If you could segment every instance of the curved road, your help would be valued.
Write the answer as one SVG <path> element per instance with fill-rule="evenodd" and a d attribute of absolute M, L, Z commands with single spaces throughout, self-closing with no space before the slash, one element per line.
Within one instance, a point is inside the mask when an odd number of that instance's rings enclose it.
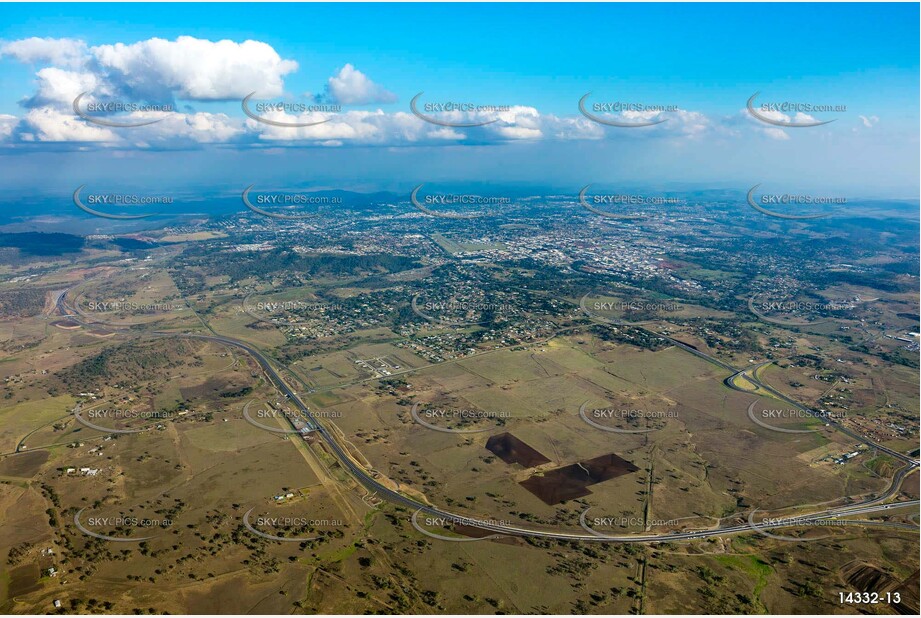
<path fill-rule="evenodd" d="M 149 334 L 156 337 L 179 337 L 216 342 L 243 350 L 257 362 L 275 387 L 301 411 L 313 431 L 321 436 L 336 458 L 361 485 L 392 503 L 448 521 L 469 523 L 475 519 L 478 528 L 506 535 L 576 541 L 637 543 L 664 542 L 706 538 L 734 534 L 759 532 L 747 523 L 694 531 L 679 531 L 653 535 L 622 535 L 600 536 L 583 532 L 552 531 L 508 525 L 452 513 L 400 493 L 379 482 L 351 457 L 276 371 L 267 357 L 254 346 L 226 336 L 197 334 L 186 332 L 176 333 L 156 331 Z M 895 475 L 889 489 L 881 495 L 850 505 L 810 514 L 783 518 L 779 521 L 758 523 L 758 528 L 767 529 L 791 527 L 836 517 L 884 511 L 905 506 L 917 506 L 919 501 L 879 504 L 898 492 L 902 479 L 918 465 L 909 458 L 910 463 Z M 66 290 L 58 299 L 58 306 L 63 314 L 84 324 L 80 319 L 86 317 L 66 306 Z M 735 372 L 734 368 L 677 341 L 665 337 L 680 347 Z"/>
<path fill-rule="evenodd" d="M 310 421 L 309 426 L 320 435 L 333 452 L 339 462 L 368 490 L 374 492 L 391 502 L 449 521 L 470 522 L 475 519 L 477 527 L 502 534 L 568 540 L 620 542 L 659 542 L 705 538 L 730 534 L 756 532 L 749 523 L 739 524 L 720 528 L 649 535 L 598 536 L 584 533 L 551 531 L 500 524 L 463 515 L 458 515 L 424 503 L 393 490 L 379 482 L 374 478 L 345 451 L 275 370 L 268 359 L 257 349 L 243 342 L 227 337 L 185 333 L 153 333 L 158 336 L 176 336 L 216 342 L 239 348 L 253 357 L 273 383 Z M 784 518 L 780 522 L 757 524 L 762 529 L 791 527 L 829 518 L 883 511 L 901 507 L 918 505 L 919 501 L 904 502 L 881 505 L 877 504 L 897 493 L 902 480 L 913 467 L 905 467 L 896 474 L 890 487 L 883 495 L 855 504 L 806 515 Z"/>

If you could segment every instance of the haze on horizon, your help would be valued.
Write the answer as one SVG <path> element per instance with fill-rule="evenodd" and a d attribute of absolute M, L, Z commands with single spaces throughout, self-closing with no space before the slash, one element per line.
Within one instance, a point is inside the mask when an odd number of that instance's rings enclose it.
<path fill-rule="evenodd" d="M 342 19 L 342 8 L 327 5 L 285 6 L 286 20 L 264 7 L 237 6 L 232 15 L 204 6 L 186 6 L 181 16 L 158 18 L 142 6 L 129 6 L 116 22 L 105 7 L 9 6 L 9 18 L 0 30 L 0 179 L 11 192 L 64 193 L 83 183 L 184 190 L 218 190 L 245 181 L 287 186 L 402 191 L 420 182 L 469 181 L 542 186 L 551 177 L 555 186 L 627 182 L 635 186 L 749 187 L 761 181 L 797 191 L 835 192 L 857 197 L 918 198 L 918 5 L 839 5 L 831 12 L 812 5 L 792 5 L 779 14 L 767 6 L 535 6 L 530 28 L 518 28 L 515 6 L 491 7 L 489 16 L 444 5 L 425 8 L 364 6 L 349 13 L 349 28 L 323 27 Z M 161 121 L 141 127 L 115 128 L 93 124 L 74 114 L 73 101 L 81 92 L 94 101 L 140 102 L 170 107 L 168 112 L 138 112 L 128 117 Z M 324 118 L 323 124 L 298 128 L 280 127 L 246 118 L 240 100 L 253 91 L 260 100 L 340 107 L 340 111 L 319 116 L 279 113 L 282 121 Z M 758 121 L 746 109 L 746 101 L 757 91 L 761 101 L 786 101 L 845 106 L 840 113 L 771 112 L 778 121 L 835 120 L 825 126 L 785 128 Z M 579 99 L 590 92 L 592 102 L 632 102 L 675 107 L 664 114 L 624 111 L 610 116 L 628 121 L 666 119 L 653 127 L 617 128 L 595 122 L 579 112 Z M 508 106 L 505 111 L 456 113 L 452 119 L 486 125 L 473 127 L 438 126 L 412 114 L 409 102 L 421 91 L 427 103 L 446 101 Z M 612 38 L 610 23 L 630 23 Z M 36 177 L 35 169 L 56 169 L 52 177 Z M 303 30 L 289 28 L 290 23 L 313 24 Z"/>

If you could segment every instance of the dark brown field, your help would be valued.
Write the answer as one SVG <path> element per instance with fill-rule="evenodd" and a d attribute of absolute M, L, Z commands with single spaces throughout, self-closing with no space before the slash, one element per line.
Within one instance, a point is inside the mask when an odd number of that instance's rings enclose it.
<path fill-rule="evenodd" d="M 520 484 L 547 504 L 552 505 L 591 494 L 588 486 L 638 471 L 638 467 L 614 454 L 608 454 L 553 470 L 541 475 L 535 475 Z"/>
<path fill-rule="evenodd" d="M 508 432 L 489 437 L 486 445 L 487 449 L 507 463 L 512 464 L 518 463 L 526 468 L 530 468 L 549 463 L 549 459 L 535 449 Z"/>
<path fill-rule="evenodd" d="M 593 479 L 593 483 L 597 483 L 605 481 L 630 473 L 638 471 L 640 469 L 632 463 L 622 458 L 615 454 L 608 454 L 580 462 L 581 466 L 587 469 L 589 476 Z"/>
<path fill-rule="evenodd" d="M 0 476 L 8 476 L 29 478 L 36 474 L 41 467 L 49 459 L 49 452 L 45 450 L 36 450 L 6 457 L 0 461 Z"/>

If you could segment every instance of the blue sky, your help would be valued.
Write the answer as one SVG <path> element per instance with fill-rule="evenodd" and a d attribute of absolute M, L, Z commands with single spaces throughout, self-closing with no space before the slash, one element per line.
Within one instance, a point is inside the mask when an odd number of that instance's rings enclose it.
<path fill-rule="evenodd" d="M 0 146 L 1 179 L 23 188 L 53 165 L 61 170 L 47 184 L 64 188 L 79 179 L 153 182 L 152 165 L 181 184 L 219 187 L 245 170 L 277 184 L 304 184 L 304 167 L 311 169 L 310 183 L 398 189 L 420 177 L 523 182 L 677 184 L 741 187 L 764 181 L 826 191 L 836 188 L 851 195 L 918 197 L 919 137 L 918 4 L 780 4 L 733 5 L 566 4 L 246 5 L 42 4 L 4 5 L 0 37 Z M 109 130 L 83 124 L 67 103 L 88 84 L 120 101 L 159 81 L 180 112 L 151 128 Z M 265 99 L 303 101 L 309 96 L 352 102 L 321 130 L 273 130 L 243 117 L 238 94 L 261 88 L 272 94 Z M 513 106 L 516 110 L 483 129 L 443 129 L 409 115 L 409 99 L 422 90 L 426 101 L 457 101 Z M 594 101 L 626 101 L 677 106 L 682 111 L 657 127 L 619 129 L 598 125 L 579 114 L 577 100 L 591 90 Z M 753 119 L 745 111 L 745 100 L 758 90 L 764 100 L 846 105 L 848 111 L 812 115 L 837 121 L 817 128 L 779 128 Z M 240 48 L 234 64 L 195 41 L 262 42 L 252 74 L 268 75 L 260 85 L 245 76 L 251 50 Z M 160 48 L 143 43 L 157 37 L 176 44 Z M 48 40 L 41 48 L 23 42 L 33 37 Z M 144 64 L 154 55 L 156 71 Z"/>

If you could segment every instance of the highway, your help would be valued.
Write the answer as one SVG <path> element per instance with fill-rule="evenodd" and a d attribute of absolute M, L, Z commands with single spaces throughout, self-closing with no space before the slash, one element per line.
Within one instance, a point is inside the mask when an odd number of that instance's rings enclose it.
<path fill-rule="evenodd" d="M 469 522 L 475 519 L 479 528 L 504 535 L 549 538 L 558 540 L 624 542 L 645 543 L 696 539 L 735 534 L 757 532 L 749 523 L 704 530 L 672 532 L 654 535 L 609 535 L 601 536 L 579 532 L 552 531 L 501 524 L 467 515 L 456 514 L 424 503 L 393 490 L 379 482 L 347 453 L 275 370 L 268 359 L 257 349 L 245 343 L 228 337 L 197 334 L 154 333 L 158 336 L 175 336 L 216 342 L 235 347 L 246 352 L 258 363 L 272 383 L 309 419 L 311 428 L 322 437 L 337 459 L 361 485 L 392 503 L 448 521 Z M 757 524 L 760 529 L 791 527 L 836 517 L 887 511 L 893 508 L 907 506 L 917 506 L 919 501 L 879 505 L 878 503 L 897 493 L 902 479 L 909 472 L 909 468 L 903 468 L 896 476 L 888 491 L 881 496 L 869 499 L 865 502 L 811 514 L 785 518 L 780 522 Z"/>
<path fill-rule="evenodd" d="M 309 427 L 321 437 L 339 463 L 365 488 L 393 504 L 453 522 L 469 522 L 476 519 L 478 528 L 504 535 L 574 541 L 633 543 L 669 542 L 759 532 L 750 523 L 742 523 L 708 529 L 637 535 L 602 535 L 580 532 L 545 530 L 498 523 L 468 515 L 455 514 L 402 494 L 379 482 L 370 472 L 351 457 L 277 372 L 267 357 L 252 345 L 226 336 L 178 332 L 154 331 L 148 335 L 156 337 L 176 337 L 215 342 L 242 350 L 254 359 L 274 386 L 309 420 Z M 797 526 L 836 517 L 885 511 L 906 506 L 918 506 L 918 501 L 884 504 L 878 504 L 896 494 L 904 477 L 918 465 L 908 458 L 911 463 L 896 473 L 888 490 L 881 495 L 853 504 L 815 513 L 783 518 L 778 521 L 756 524 L 761 530 Z M 63 314 L 83 324 L 83 315 L 67 306 L 65 291 L 58 299 L 58 307 Z M 677 341 L 670 340 L 681 347 L 731 370 L 736 370 Z"/>

